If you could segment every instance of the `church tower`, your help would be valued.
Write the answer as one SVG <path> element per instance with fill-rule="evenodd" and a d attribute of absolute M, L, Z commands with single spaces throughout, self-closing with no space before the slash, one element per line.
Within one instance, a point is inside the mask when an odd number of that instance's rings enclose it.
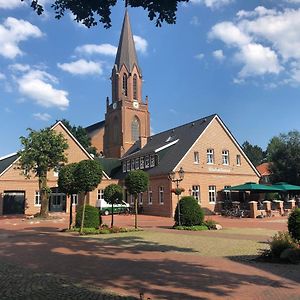
<path fill-rule="evenodd" d="M 142 101 L 142 74 L 138 62 L 128 13 L 126 9 L 119 43 L 116 58 L 111 77 L 112 89 L 112 102 L 107 97 L 105 120 L 104 145 L 104 156 L 108 158 L 120 158 L 136 143 L 144 144 L 150 133 L 150 117 L 148 109 L 148 101 L 147 96 L 145 102 Z"/>

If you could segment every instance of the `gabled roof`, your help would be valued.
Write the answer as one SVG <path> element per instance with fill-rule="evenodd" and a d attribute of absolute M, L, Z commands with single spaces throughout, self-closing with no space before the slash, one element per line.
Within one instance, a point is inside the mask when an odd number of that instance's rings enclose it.
<path fill-rule="evenodd" d="M 17 153 L 13 153 L 11 154 L 0 158 L 0 176 L 2 176 L 11 166 L 18 158 L 18 154 Z"/>
<path fill-rule="evenodd" d="M 216 115 L 215 114 L 180 126 L 160 133 L 152 136 L 148 138 L 148 141 L 144 148 L 135 151 L 134 153 L 129 154 L 121 159 L 124 160 L 131 158 L 153 153 L 158 155 L 159 159 L 159 163 L 156 167 L 145 170 L 151 175 L 167 174 L 174 169 L 179 162 L 185 155 L 200 136 L 205 130 Z"/>
<path fill-rule="evenodd" d="M 268 162 L 264 163 L 263 163 L 257 166 L 256 169 L 258 170 L 262 177 L 263 176 L 269 176 L 271 173 L 269 169 L 270 169 L 270 163 Z"/>
<path fill-rule="evenodd" d="M 99 122 L 98 122 L 94 124 L 87 126 L 85 129 L 87 133 L 88 134 L 92 133 L 92 132 L 100 129 L 104 127 L 105 126 L 105 122 L 104 120 Z"/>
<path fill-rule="evenodd" d="M 130 24 L 129 16 L 127 10 L 126 10 L 123 23 L 121 34 L 120 38 L 116 57 L 115 64 L 117 67 L 117 69 L 119 72 L 123 64 L 125 65 L 128 71 L 128 72 L 132 72 L 134 65 L 136 66 L 140 74 L 141 72 L 138 63 L 138 61 L 135 48 L 135 44 L 134 42 Z"/>

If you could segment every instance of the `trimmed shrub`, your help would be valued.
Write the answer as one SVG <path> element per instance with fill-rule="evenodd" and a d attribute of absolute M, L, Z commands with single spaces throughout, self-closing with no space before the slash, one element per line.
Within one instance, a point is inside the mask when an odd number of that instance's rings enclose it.
<path fill-rule="evenodd" d="M 192 226 L 201 225 L 203 224 L 204 216 L 204 212 L 200 206 L 195 198 L 191 196 L 184 196 L 186 197 L 182 197 L 178 204 L 176 208 L 174 217 L 176 226 L 179 225 L 178 220 L 178 205 L 180 205 L 180 215 L 181 225 L 184 226 Z"/>
<path fill-rule="evenodd" d="M 270 251 L 273 258 L 280 258 L 281 253 L 286 249 L 296 249 L 297 247 L 297 245 L 293 239 L 289 234 L 288 232 L 279 232 L 273 236 L 271 241 L 270 244 Z"/>
<path fill-rule="evenodd" d="M 101 216 L 99 213 L 99 212 L 98 208 L 88 205 L 86 205 L 85 210 L 84 224 L 83 227 L 86 228 L 94 228 L 98 229 L 100 225 L 100 220 Z M 78 208 L 76 215 L 76 227 L 80 227 L 81 226 L 81 222 L 82 216 L 83 206 L 82 206 Z"/>
<path fill-rule="evenodd" d="M 300 241 L 300 208 L 295 208 L 290 214 L 288 220 L 288 230 L 291 236 L 295 239 Z"/>

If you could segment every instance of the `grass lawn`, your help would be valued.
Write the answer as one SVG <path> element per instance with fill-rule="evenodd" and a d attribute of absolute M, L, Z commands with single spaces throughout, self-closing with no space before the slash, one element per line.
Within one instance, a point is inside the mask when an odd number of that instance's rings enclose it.
<path fill-rule="evenodd" d="M 173 233 L 169 231 L 150 231 L 131 232 L 119 234 L 115 234 L 87 237 L 83 238 L 90 238 L 104 246 L 122 246 L 123 251 L 152 251 L 165 252 L 170 251 L 185 254 L 197 255 L 215 257 L 242 256 L 250 256 L 257 255 L 260 249 L 266 248 L 267 244 L 263 242 L 267 240 L 266 236 L 271 237 L 276 231 L 270 230 L 247 228 L 240 229 L 236 228 L 217 231 L 206 231 L 204 235 L 199 232 L 193 232 L 193 234 L 186 234 L 186 232 L 177 231 Z M 245 239 L 242 238 L 245 234 Z M 258 236 L 261 236 L 260 241 Z"/>

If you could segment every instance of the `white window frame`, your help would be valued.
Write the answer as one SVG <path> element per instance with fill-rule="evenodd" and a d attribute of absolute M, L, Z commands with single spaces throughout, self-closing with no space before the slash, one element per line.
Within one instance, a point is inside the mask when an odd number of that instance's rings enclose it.
<path fill-rule="evenodd" d="M 229 165 L 229 150 L 222 150 L 222 164 L 225 165 Z"/>
<path fill-rule="evenodd" d="M 125 161 L 124 161 L 122 166 L 123 168 L 123 173 L 126 173 L 127 169 L 127 166 Z"/>
<path fill-rule="evenodd" d="M 214 164 L 214 149 L 210 148 L 208 149 L 207 150 L 207 164 Z"/>
<path fill-rule="evenodd" d="M 231 186 L 224 186 L 224 191 L 225 199 L 224 199 L 226 202 L 230 202 L 231 200 L 231 192 L 232 191 L 228 190 Z"/>
<path fill-rule="evenodd" d="M 145 157 L 145 168 L 149 168 L 150 166 L 150 159 L 149 155 Z"/>
<path fill-rule="evenodd" d="M 144 169 L 145 164 L 144 159 L 144 157 L 140 157 L 140 169 Z"/>
<path fill-rule="evenodd" d="M 196 151 L 194 153 L 194 164 L 200 164 L 200 160 L 199 153 L 200 152 Z"/>
<path fill-rule="evenodd" d="M 164 188 L 163 186 L 159 186 L 159 191 L 158 189 L 159 197 L 159 204 L 162 205 L 164 204 Z"/>
<path fill-rule="evenodd" d="M 127 172 L 131 171 L 130 170 L 131 163 L 130 160 L 127 160 L 126 164 L 127 168 Z"/>
<path fill-rule="evenodd" d="M 193 185 L 192 188 L 192 195 L 198 202 L 199 203 L 201 202 L 200 197 L 200 186 L 198 185 Z"/>
<path fill-rule="evenodd" d="M 140 169 L 140 160 L 141 159 L 137 158 L 135 160 L 135 167 L 136 171 L 138 169 Z"/>
<path fill-rule="evenodd" d="M 41 206 L 41 200 L 40 191 L 36 191 L 35 193 L 34 206 Z"/>
<path fill-rule="evenodd" d="M 138 201 L 139 205 L 143 205 L 143 192 L 142 192 L 138 194 Z"/>
<path fill-rule="evenodd" d="M 209 196 L 208 194 L 209 202 L 211 204 L 215 204 L 216 202 L 216 195 L 217 197 L 216 190 L 216 186 L 214 185 L 210 185 L 212 186 L 209 186 L 208 192 Z"/>
<path fill-rule="evenodd" d="M 153 201 L 153 196 L 152 189 L 150 186 L 148 189 L 148 205 L 152 205 Z"/>
<path fill-rule="evenodd" d="M 53 170 L 53 175 L 54 177 L 58 177 L 59 175 L 59 167 L 55 167 Z"/>
<path fill-rule="evenodd" d="M 238 154 L 236 156 L 236 164 L 237 166 L 241 166 L 241 156 L 242 155 Z"/>
<path fill-rule="evenodd" d="M 71 197 L 72 205 L 74 206 L 78 205 L 78 194 L 72 194 Z"/>
<path fill-rule="evenodd" d="M 131 159 L 131 170 L 135 170 L 135 159 Z"/>
<path fill-rule="evenodd" d="M 97 192 L 97 200 L 104 200 L 104 189 L 98 189 Z"/>
<path fill-rule="evenodd" d="M 150 155 L 150 167 L 155 167 L 155 155 Z"/>

